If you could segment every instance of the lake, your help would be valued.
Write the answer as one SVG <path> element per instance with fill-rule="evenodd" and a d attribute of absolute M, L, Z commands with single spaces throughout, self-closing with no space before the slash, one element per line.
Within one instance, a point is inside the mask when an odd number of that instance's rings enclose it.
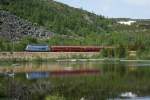
<path fill-rule="evenodd" d="M 146 61 L 139 62 L 137 61 L 128 62 L 126 61 L 115 62 L 111 61 L 105 61 L 85 62 L 79 61 L 81 62 L 61 62 L 27 63 L 18 63 L 0 64 L 0 98 L 13 100 L 17 99 L 18 100 L 150 100 L 149 95 L 150 97 L 150 78 L 149 80 L 150 72 L 150 62 Z M 128 96 L 129 93 L 132 93 L 131 97 L 122 96 L 122 94 Z M 135 93 L 136 97 L 132 97 Z"/>

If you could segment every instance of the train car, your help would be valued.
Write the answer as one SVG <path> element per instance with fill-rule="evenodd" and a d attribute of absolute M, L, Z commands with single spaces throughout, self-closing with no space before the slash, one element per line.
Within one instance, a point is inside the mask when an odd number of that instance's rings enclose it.
<path fill-rule="evenodd" d="M 29 44 L 31 45 L 27 45 L 25 51 L 32 52 L 46 52 L 50 51 L 50 49 L 48 45 L 36 44 Z"/>
<path fill-rule="evenodd" d="M 103 47 L 105 46 L 51 46 L 38 44 L 34 44 L 32 45 L 27 45 L 26 49 L 25 50 L 25 51 L 32 52 L 99 52 L 103 49 L 105 48 L 110 49 L 115 47 L 107 46 Z"/>
<path fill-rule="evenodd" d="M 100 52 L 100 50 L 104 47 L 96 46 L 51 46 L 50 48 L 51 52 Z"/>

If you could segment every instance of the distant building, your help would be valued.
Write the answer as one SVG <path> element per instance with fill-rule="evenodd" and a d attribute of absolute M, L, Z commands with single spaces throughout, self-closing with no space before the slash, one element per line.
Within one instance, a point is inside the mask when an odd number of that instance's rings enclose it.
<path fill-rule="evenodd" d="M 129 25 L 129 26 L 133 24 L 134 23 L 136 23 L 136 21 L 120 21 L 117 23 L 125 25 Z"/>

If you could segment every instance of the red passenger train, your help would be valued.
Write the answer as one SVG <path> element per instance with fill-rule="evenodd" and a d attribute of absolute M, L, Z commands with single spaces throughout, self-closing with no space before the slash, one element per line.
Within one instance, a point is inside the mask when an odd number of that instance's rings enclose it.
<path fill-rule="evenodd" d="M 98 52 L 104 47 L 94 46 L 51 46 L 50 49 L 51 52 Z"/>
<path fill-rule="evenodd" d="M 111 48 L 113 47 L 101 46 L 53 46 L 43 45 L 39 44 L 41 45 L 37 44 L 33 44 L 35 45 L 27 45 L 27 46 L 25 50 L 25 51 L 34 52 L 99 52 L 104 48 Z"/>

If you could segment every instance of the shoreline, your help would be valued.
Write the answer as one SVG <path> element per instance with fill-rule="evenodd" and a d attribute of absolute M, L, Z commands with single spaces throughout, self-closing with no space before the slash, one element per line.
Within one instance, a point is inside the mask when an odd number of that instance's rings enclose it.
<path fill-rule="evenodd" d="M 107 61 L 124 62 L 150 62 L 150 59 L 142 58 L 144 59 L 140 58 L 142 59 L 134 58 L 114 58 L 116 57 L 112 58 L 102 57 L 101 52 L 12 52 L 14 53 L 8 52 L 0 52 L 0 62 L 79 62 L 77 61 L 82 62 L 90 62 L 103 61 Z"/>
<path fill-rule="evenodd" d="M 79 61 L 83 62 L 92 61 L 90 62 L 94 61 L 92 62 L 99 61 L 109 61 L 122 62 L 150 62 L 150 60 L 137 59 L 137 60 L 124 59 L 116 58 L 118 59 L 114 58 L 102 58 L 100 59 L 70 59 L 58 60 L 55 61 L 59 62 L 78 62 Z"/>
<path fill-rule="evenodd" d="M 50 59 L 44 58 L 46 59 L 41 58 L 29 59 L 23 59 L 17 58 L 19 59 L 15 58 L 7 59 L 2 59 L 1 57 L 0 62 L 9 62 L 7 61 L 12 62 L 23 62 L 21 63 L 28 62 L 40 62 L 38 63 L 45 62 L 97 62 L 101 61 L 116 62 L 150 62 L 150 60 L 144 59 L 134 59 L 130 60 L 132 59 L 120 58 L 56 58 L 58 59 L 54 58 L 55 59 L 49 58 Z"/>

